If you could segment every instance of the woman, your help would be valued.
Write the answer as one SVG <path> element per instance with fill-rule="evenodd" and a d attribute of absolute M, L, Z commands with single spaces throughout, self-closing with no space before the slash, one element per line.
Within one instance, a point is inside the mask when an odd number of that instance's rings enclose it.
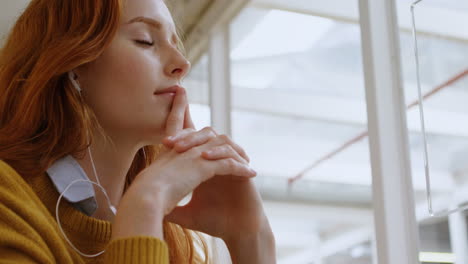
<path fill-rule="evenodd" d="M 178 40 L 172 18 L 163 0 L 68 0 L 32 0 L 13 28 L 0 55 L 0 263 L 203 263 L 208 261 L 206 245 L 193 229 L 221 238 L 226 242 L 234 263 L 275 263 L 274 239 L 252 179 L 256 174 L 249 166 L 249 159 L 245 152 L 227 136 L 219 135 L 210 127 L 196 131 L 191 120 L 185 90 L 177 85 L 191 67 L 177 47 Z M 182 207 L 176 206 L 182 198 L 193 191 L 191 202 Z M 200 254 L 197 245 L 201 247 L 205 257 Z"/>

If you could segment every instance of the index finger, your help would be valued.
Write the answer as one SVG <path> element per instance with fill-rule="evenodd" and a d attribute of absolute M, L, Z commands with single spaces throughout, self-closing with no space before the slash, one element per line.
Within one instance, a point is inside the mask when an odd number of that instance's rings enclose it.
<path fill-rule="evenodd" d="M 185 112 L 184 126 L 184 130 L 186 128 L 190 128 L 195 129 L 195 127 L 192 119 L 190 113 L 189 104 L 187 104 Z"/>
<path fill-rule="evenodd" d="M 174 99 L 172 107 L 167 119 L 166 124 L 166 134 L 169 136 L 173 136 L 179 131 L 183 129 L 186 109 L 187 101 L 184 89 L 180 87 L 177 91 Z"/>

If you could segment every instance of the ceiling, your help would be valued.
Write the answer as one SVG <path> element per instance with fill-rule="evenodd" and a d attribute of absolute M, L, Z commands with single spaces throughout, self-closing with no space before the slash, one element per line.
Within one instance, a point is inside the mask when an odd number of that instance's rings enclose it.
<path fill-rule="evenodd" d="M 213 16 L 214 0 L 172 0 L 170 1 L 166 1 L 175 21 L 182 39 L 185 40 L 189 38 L 192 33 L 196 30 L 197 37 L 196 40 L 206 36 L 209 31 L 201 31 L 196 29 L 197 24 L 203 17 L 209 16 L 213 23 L 217 16 Z M 0 44 L 3 43 L 5 37 L 9 29 L 22 11 L 30 1 L 28 0 L 2 0 L 0 11 Z M 219 9 L 220 4 L 226 8 L 230 4 L 226 1 L 217 1 L 216 5 L 219 6 L 215 9 Z M 187 52 L 191 55 L 191 50 L 189 50 L 195 46 L 195 43 L 190 45 L 186 45 Z"/>
<path fill-rule="evenodd" d="M 213 4 L 214 0 L 178 0 L 174 1 L 166 1 L 170 10 L 183 38 L 184 38 L 192 32 L 195 26 L 202 16 L 208 11 L 210 6 Z"/>

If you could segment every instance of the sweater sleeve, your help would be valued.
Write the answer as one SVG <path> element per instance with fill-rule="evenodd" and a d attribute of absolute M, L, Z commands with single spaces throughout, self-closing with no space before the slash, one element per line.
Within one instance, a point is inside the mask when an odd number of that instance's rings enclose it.
<path fill-rule="evenodd" d="M 3 203 L 3 201 L 0 201 L 0 263 L 37 264 L 47 264 L 56 263 L 57 258 L 54 255 L 51 250 L 50 244 L 41 237 L 41 231 L 36 226 L 32 225 L 21 216 Z M 65 251 L 66 247 L 55 241 L 52 243 L 55 247 Z M 70 257 L 62 253 L 60 260 L 71 261 Z M 6 197 L 0 197 L 0 199 Z"/>
<path fill-rule="evenodd" d="M 46 241 L 41 235 L 43 233 L 50 233 L 49 230 L 41 230 L 42 225 L 34 224 L 47 221 L 37 208 L 37 204 L 33 200 L 28 192 L 28 186 L 20 177 L 15 171 L 0 160 L 0 263 L 39 264 L 43 264 L 56 263 L 57 260 L 50 249 L 50 245 Z M 64 257 L 60 260 L 71 261 L 71 258 Z M 59 249 L 67 250 L 64 246 Z"/>
<path fill-rule="evenodd" d="M 148 236 L 135 236 L 137 237 L 132 237 L 117 239 L 110 242 L 106 248 L 106 252 L 104 254 L 104 263 L 123 264 L 139 263 L 146 264 L 169 264 L 169 254 L 167 244 L 163 241 L 157 238 Z"/>
<path fill-rule="evenodd" d="M 12 248 L 1 247 L 0 250 L 0 263 L 5 264 L 35 264 L 40 263 L 33 259 L 31 257 L 31 256 L 25 254 Z M 51 260 L 46 263 L 53 263 L 52 260 Z"/>

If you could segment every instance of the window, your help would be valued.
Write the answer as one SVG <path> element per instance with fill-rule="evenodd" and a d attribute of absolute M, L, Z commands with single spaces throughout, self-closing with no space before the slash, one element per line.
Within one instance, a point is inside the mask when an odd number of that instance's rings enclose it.
<path fill-rule="evenodd" d="M 324 13 L 309 12 L 317 2 L 302 2 L 297 11 L 291 11 L 295 1 L 255 1 L 245 9 L 231 23 L 232 130 L 234 140 L 244 147 L 251 158 L 251 164 L 259 173 L 256 182 L 264 200 L 264 205 L 276 238 L 279 263 L 354 263 L 371 263 L 373 230 L 371 200 L 371 173 L 367 138 L 362 136 L 367 130 L 366 111 L 359 25 L 342 19 L 331 19 Z M 329 155 L 333 155 L 313 168 L 308 168 Z M 356 143 L 337 151 L 340 147 L 355 141 Z M 351 1 L 355 9 L 358 1 Z"/>
<path fill-rule="evenodd" d="M 423 102 L 428 146 L 429 164 L 432 194 L 433 210 L 438 212 L 458 206 L 466 202 L 468 197 L 465 187 L 468 176 L 467 154 L 468 150 L 468 94 L 468 34 L 462 25 L 468 21 L 468 4 L 464 1 L 450 1 L 430 0 L 420 2 L 415 8 L 421 86 L 423 95 L 429 95 Z M 415 105 L 408 110 L 407 119 L 409 132 L 412 169 L 416 206 L 416 212 L 419 223 L 421 262 L 426 263 L 455 263 L 455 257 L 460 264 L 468 261 L 467 251 L 468 239 L 466 231 L 466 218 L 464 212 L 447 217 L 433 218 L 428 214 L 428 200 L 426 196 L 426 184 L 424 168 L 424 143 L 422 139 L 419 108 Z M 416 70 L 410 6 L 410 2 L 398 1 L 398 13 L 400 25 L 401 57 L 407 106 L 418 100 Z"/>

